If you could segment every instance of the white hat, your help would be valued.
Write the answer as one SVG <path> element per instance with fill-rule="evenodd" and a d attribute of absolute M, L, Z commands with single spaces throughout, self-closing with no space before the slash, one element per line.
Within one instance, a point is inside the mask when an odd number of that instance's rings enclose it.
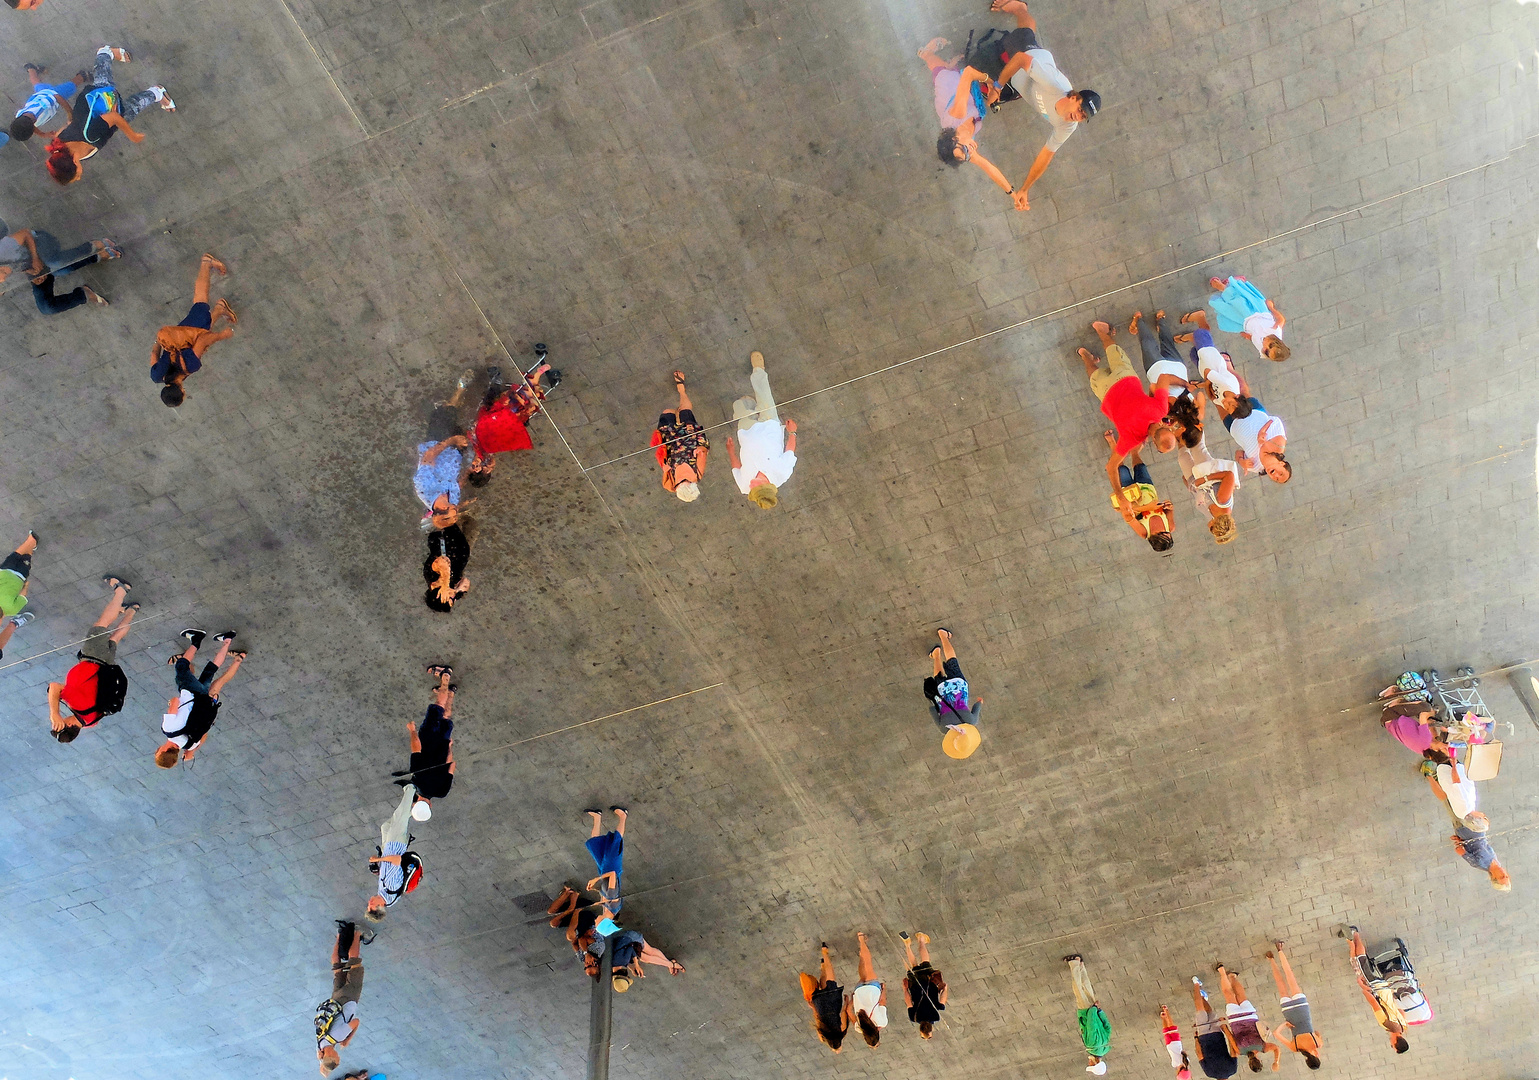
<path fill-rule="evenodd" d="M 1086 1067 L 1086 1072 L 1099 1076 L 1104 1075 L 1107 1071 L 1107 1064 L 1103 1059 L 1092 1065 Z"/>
<path fill-rule="evenodd" d="M 412 807 L 411 815 L 414 820 L 421 821 L 426 821 L 430 819 L 432 814 L 431 808 L 429 800 L 423 798 L 419 798 Z"/>
<path fill-rule="evenodd" d="M 699 498 L 699 484 L 692 481 L 681 481 L 676 485 L 675 492 L 678 499 L 689 504 Z"/>

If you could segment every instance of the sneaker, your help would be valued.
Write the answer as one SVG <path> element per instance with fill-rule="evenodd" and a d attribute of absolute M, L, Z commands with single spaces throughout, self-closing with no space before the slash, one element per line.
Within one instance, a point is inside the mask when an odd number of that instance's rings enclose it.
<path fill-rule="evenodd" d="M 206 631 L 195 628 L 187 628 L 182 631 L 180 636 L 187 641 L 195 649 L 200 647 L 206 635 Z"/>
<path fill-rule="evenodd" d="M 216 636 L 214 640 L 219 642 L 232 641 L 237 635 L 237 631 L 231 630 L 222 633 Z"/>
<path fill-rule="evenodd" d="M 108 45 L 103 45 L 97 51 L 96 56 L 109 55 L 113 61 L 123 63 L 131 62 L 131 55 L 128 50 L 119 47 L 115 47 Z"/>
<path fill-rule="evenodd" d="M 32 611 L 28 610 L 11 617 L 10 621 L 13 627 L 21 627 L 32 621 L 36 618 L 36 613 Z"/>

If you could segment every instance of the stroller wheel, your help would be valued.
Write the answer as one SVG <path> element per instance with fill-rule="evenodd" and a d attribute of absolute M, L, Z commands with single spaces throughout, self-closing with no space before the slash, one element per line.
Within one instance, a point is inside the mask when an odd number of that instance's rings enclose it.
<path fill-rule="evenodd" d="M 1465 678 L 1474 678 L 1475 673 L 1473 668 L 1466 666 L 1458 669 L 1457 674 Z"/>

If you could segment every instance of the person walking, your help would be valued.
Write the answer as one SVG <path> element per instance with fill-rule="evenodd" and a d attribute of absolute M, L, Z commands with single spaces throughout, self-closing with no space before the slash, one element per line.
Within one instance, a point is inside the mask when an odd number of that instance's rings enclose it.
<path fill-rule="evenodd" d="M 960 118 L 950 115 L 962 74 L 961 64 L 965 58 L 960 55 L 948 63 L 940 58 L 937 51 L 950 45 L 946 38 L 935 38 L 918 51 L 918 55 L 930 71 L 934 93 L 934 108 L 941 125 L 941 132 L 937 142 L 937 153 L 943 163 L 955 169 L 968 162 L 975 164 L 1009 197 L 1017 210 L 1025 210 L 1027 206 L 1024 192 L 1017 192 L 1002 172 L 978 151 L 977 138 L 988 110 L 1001 101 L 1000 87 L 987 77 L 973 81 Z"/>
<path fill-rule="evenodd" d="M 162 730 L 166 738 L 155 754 L 155 764 L 162 769 L 172 769 L 181 759 L 190 765 L 198 748 L 204 743 L 216 719 L 221 703 L 221 692 L 239 669 L 247 655 L 245 651 L 230 651 L 237 631 L 226 631 L 215 638 L 220 644 L 214 659 L 206 664 L 196 679 L 192 676 L 191 664 L 206 635 L 205 631 L 188 627 L 181 635 L 189 643 L 185 652 L 167 659 L 175 667 L 178 696 L 168 702 L 168 711 L 162 716 Z M 227 672 L 219 674 L 221 667 L 230 655 L 234 660 Z"/>
<path fill-rule="evenodd" d="M 473 486 L 484 487 L 491 481 L 497 454 L 532 450 L 533 444 L 527 425 L 540 412 L 548 391 L 559 384 L 561 373 L 549 366 L 545 344 L 536 344 L 537 365 L 523 376 L 520 382 L 511 386 L 502 382 L 502 368 L 496 365 L 488 365 L 488 385 L 469 437 L 471 453 L 466 482 Z M 542 385 L 542 378 L 549 378 L 549 387 Z"/>
<path fill-rule="evenodd" d="M 474 523 L 469 516 L 460 517 L 459 508 L 451 505 L 445 510 L 431 514 L 431 524 L 435 526 L 428 536 L 428 553 L 423 565 L 423 575 L 426 585 L 424 601 L 429 609 L 442 613 L 452 612 L 455 604 L 472 586 L 465 572 L 471 552 L 471 537 L 474 532 Z"/>
<path fill-rule="evenodd" d="M 1400 743 L 1419 756 L 1432 747 L 1437 738 L 1437 731 L 1433 724 L 1437 718 L 1436 708 L 1428 701 L 1418 698 L 1398 698 L 1382 707 L 1381 722 L 1385 730 Z"/>
<path fill-rule="evenodd" d="M 376 873 L 378 881 L 375 895 L 369 897 L 365 917 L 374 924 L 383 921 L 390 907 L 415 886 L 412 876 L 414 872 L 420 874 L 420 862 L 408 848 L 411 839 L 409 830 L 413 807 L 417 797 L 415 786 L 407 782 L 395 811 L 381 826 L 381 840 L 377 854 L 369 859 L 370 869 Z"/>
<path fill-rule="evenodd" d="M 0 562 L 0 615 L 13 618 L 21 615 L 27 604 L 27 591 L 29 587 L 33 556 L 38 546 L 38 537 L 30 529 L 24 541 Z"/>
<path fill-rule="evenodd" d="M 428 422 L 425 440 L 416 447 L 417 465 L 413 481 L 415 493 L 426 509 L 422 521 L 423 529 L 442 528 L 458 519 L 457 514 L 461 507 L 461 477 L 470 443 L 459 424 L 458 411 L 461 401 L 474 373 L 467 368 L 462 374 L 450 399 L 435 403 Z"/>
<path fill-rule="evenodd" d="M 59 743 L 72 743 L 84 727 L 95 726 L 102 717 L 119 712 L 125 700 L 127 681 L 116 661 L 117 646 L 126 636 L 140 603 L 123 603 L 132 586 L 124 579 L 109 574 L 102 580 L 114 593 L 77 651 L 77 662 L 68 672 L 64 683 L 50 682 L 48 688 L 51 732 Z"/>
<path fill-rule="evenodd" d="M 1204 311 L 1199 309 L 1184 315 L 1180 322 L 1192 325 L 1195 329 L 1177 336 L 1172 340 L 1191 344 L 1190 359 L 1196 365 L 1208 396 L 1226 417 L 1234 413 L 1238 419 L 1248 415 L 1249 407 L 1241 388 L 1241 380 L 1233 365 L 1231 356 L 1217 348 L 1213 340 Z"/>
<path fill-rule="evenodd" d="M 662 470 L 662 485 L 665 490 L 674 493 L 679 500 L 688 503 L 698 499 L 709 447 L 709 440 L 692 410 L 692 403 L 687 392 L 684 372 L 676 370 L 671 373 L 678 395 L 677 410 L 666 409 L 661 413 L 651 439 L 657 461 Z"/>
<path fill-rule="evenodd" d="M 667 968 L 671 975 L 678 976 L 686 972 L 684 966 L 647 942 L 638 930 L 620 929 L 613 935 L 611 979 L 613 991 L 623 994 L 629 990 L 635 979 L 644 978 L 643 963 Z M 603 945 L 601 940 L 596 943 L 601 957 Z"/>
<path fill-rule="evenodd" d="M 85 71 L 77 72 L 74 81 L 52 84 L 42 82 L 48 68 L 27 62 L 24 67 L 31 85 L 30 95 L 16 113 L 8 131 L 8 139 L 0 140 L 0 146 L 11 139 L 23 143 L 36 134 L 51 139 L 70 122 L 72 115 L 69 103 L 90 78 Z"/>
<path fill-rule="evenodd" d="M 953 118 L 961 120 L 974 82 L 988 78 L 1002 86 L 1007 83 L 1052 126 L 1052 133 L 1017 190 L 1017 208 L 1029 210 L 1028 192 L 1048 168 L 1057 152 L 1080 125 L 1099 113 L 1101 98 L 1095 90 L 1074 90 L 1069 79 L 1059 70 L 1051 53 L 1040 46 L 1037 37 L 1037 25 L 1024 0 L 992 0 L 990 11 L 1013 15 L 1017 26 L 992 46 L 981 45 L 968 60 L 968 68 L 963 72 L 950 113 Z"/>
<path fill-rule="evenodd" d="M 1190 1070 L 1188 1057 L 1183 1048 L 1179 1028 L 1172 1017 L 1167 1006 L 1161 1003 L 1160 1008 L 1161 1036 L 1176 1074 L 1176 1080 L 1190 1080 Z"/>
<path fill-rule="evenodd" d="M 899 934 L 904 944 L 906 969 L 903 985 L 905 1002 L 909 1020 L 918 1026 L 920 1038 L 932 1039 L 934 1025 L 940 1021 L 940 1013 L 945 1010 L 949 991 L 941 972 L 933 968 L 927 948 L 930 939 L 926 934 L 917 932 L 911 937 L 906 930 Z M 917 962 L 913 946 L 916 941 L 918 946 Z"/>
<path fill-rule="evenodd" d="M 933 669 L 932 675 L 924 680 L 923 691 L 934 720 L 943 733 L 943 750 L 948 756 L 958 759 L 967 759 L 981 744 L 981 733 L 977 726 L 983 701 L 980 696 L 969 705 L 969 685 L 962 671 L 954 649 L 952 632 L 944 627 L 936 630 L 941 644 L 930 651 Z"/>
<path fill-rule="evenodd" d="M 592 819 L 592 831 L 585 845 L 598 870 L 598 875 L 587 883 L 587 890 L 598 892 L 603 910 L 603 916 L 611 918 L 621 910 L 623 903 L 621 892 L 621 877 L 623 870 L 624 836 L 628 817 L 628 808 L 616 805 L 609 808 L 617 820 L 616 830 L 601 833 L 602 823 L 602 811 L 590 808 L 583 811 Z"/>
<path fill-rule="evenodd" d="M 1211 1080 L 1228 1080 L 1238 1072 L 1238 1060 L 1232 1049 L 1223 1021 L 1212 1007 L 1200 978 L 1193 975 L 1191 989 L 1196 1015 L 1194 1036 L 1200 1069 Z"/>
<path fill-rule="evenodd" d="M 329 1076 L 340 1064 L 340 1048 L 347 1047 L 360 1025 L 359 1006 L 364 977 L 364 967 L 360 955 L 360 947 L 373 938 L 360 935 L 355 924 L 347 920 L 336 920 L 338 931 L 331 957 L 331 967 L 333 983 L 331 994 L 316 1007 L 314 1018 L 318 1060 L 321 1076 Z"/>
<path fill-rule="evenodd" d="M 1135 535 L 1146 540 L 1155 552 L 1165 552 L 1173 547 L 1174 518 L 1172 502 L 1160 500 L 1147 465 L 1142 462 L 1139 448 L 1135 446 L 1128 455 L 1132 465 L 1119 464 L 1117 468 L 1122 497 L 1120 501 L 1114 496 L 1113 504 Z M 1117 441 L 1113 431 L 1108 430 L 1102 434 L 1108 446 L 1115 452 Z"/>
<path fill-rule="evenodd" d="M 1093 392 L 1101 403 L 1101 410 L 1113 423 L 1117 432 L 1106 467 L 1106 474 L 1112 486 L 1114 506 L 1122 513 L 1123 505 L 1119 468 L 1135 448 L 1152 435 L 1155 447 L 1161 454 L 1176 447 L 1177 437 L 1166 420 L 1170 386 L 1188 386 L 1186 380 L 1168 372 L 1157 377 L 1151 391 L 1145 392 L 1144 383 L 1124 351 L 1115 343 L 1113 328 L 1103 320 L 1091 323 L 1105 351 L 1106 367 L 1102 368 L 1098 357 L 1083 347 L 1078 350 Z"/>
<path fill-rule="evenodd" d="M 1226 332 L 1245 334 L 1263 358 L 1281 362 L 1291 357 L 1291 351 L 1281 338 L 1287 320 L 1274 303 L 1244 277 L 1234 276 L 1221 278 L 1214 275 L 1209 283 L 1214 292 L 1208 299 L 1218 321 L 1218 328 Z"/>
<path fill-rule="evenodd" d="M 778 487 L 789 481 L 796 464 L 797 425 L 793 419 L 781 424 L 766 372 L 762 353 L 755 351 L 750 355 L 753 396 L 736 399 L 733 409 L 742 450 L 741 459 L 730 435 L 726 439 L 726 447 L 733 476 L 743 494 L 762 509 L 772 509 L 778 504 Z"/>
<path fill-rule="evenodd" d="M 1231 1051 L 1237 1059 L 1243 1056 L 1252 1072 L 1261 1072 L 1262 1065 L 1259 1055 L 1270 1049 L 1274 1055 L 1274 1072 L 1280 1065 L 1281 1047 L 1268 1039 L 1268 1029 L 1249 1000 L 1237 975 L 1228 971 L 1222 963 L 1216 965 L 1221 989 L 1226 999 L 1225 1030 L 1229 1038 Z"/>
<path fill-rule="evenodd" d="M 420 821 L 430 820 L 432 814 L 431 799 L 447 797 L 453 784 L 456 766 L 453 751 L 453 707 L 457 685 L 451 682 L 453 670 L 449 665 L 433 664 L 425 669 L 438 680 L 420 731 L 413 722 L 406 723 L 410 745 L 409 768 L 392 774 L 403 778 L 393 781 L 401 787 L 414 786 L 417 798 L 412 807 L 412 819 Z"/>
<path fill-rule="evenodd" d="M 1151 392 L 1155 389 L 1160 376 L 1168 374 L 1184 383 L 1188 382 L 1188 368 L 1169 329 L 1165 324 L 1166 312 L 1162 309 L 1156 311 L 1152 319 L 1145 319 L 1142 311 L 1136 311 L 1130 321 L 1129 333 L 1138 339 L 1141 364 Z M 1168 400 L 1171 405 L 1191 393 L 1184 384 L 1168 390 Z"/>
<path fill-rule="evenodd" d="M 26 228 L 11 231 L 4 221 L 0 221 L 0 258 L 0 283 L 5 282 L 15 272 L 21 272 L 35 283 L 44 277 L 68 274 L 98 262 L 122 258 L 122 250 L 108 238 L 87 241 L 68 249 L 51 233 L 44 229 Z"/>
<path fill-rule="evenodd" d="M 176 106 L 163 85 L 154 85 L 124 99 L 113 84 L 112 62 L 128 63 L 132 58 L 126 49 L 104 45 L 97 51 L 91 82 L 76 98 L 69 122 L 47 146 L 46 168 L 50 176 L 62 186 L 77 182 L 83 175 L 83 161 L 96 155 L 118 129 L 135 144 L 146 138 L 130 126 L 130 121 L 151 104 L 159 103 L 162 110 L 174 113 Z"/>
<path fill-rule="evenodd" d="M 1110 1047 L 1111 1027 L 1094 991 L 1081 955 L 1073 954 L 1063 957 L 1069 968 L 1076 1007 L 1078 1025 L 1083 1045 L 1089 1061 L 1085 1071 L 1098 1076 L 1107 1073 L 1106 1057 Z"/>
<path fill-rule="evenodd" d="M 1200 417 L 1204 415 L 1208 401 L 1206 391 L 1199 387 L 1171 404 L 1171 416 L 1182 429 L 1177 454 L 1185 486 L 1192 495 L 1197 510 L 1208 518 L 1208 528 L 1216 543 L 1222 545 L 1233 541 L 1238 532 L 1233 516 L 1234 497 L 1240 482 L 1240 467 L 1232 460 L 1215 458 L 1206 446 L 1205 435 Z"/>
<path fill-rule="evenodd" d="M 852 1021 L 850 1006 L 836 978 L 827 943 L 823 941 L 820 946 L 820 968 L 816 978 L 804 972 L 799 974 L 804 998 L 813 1012 L 813 1028 L 819 1039 L 836 1054 L 841 1052 L 843 1040 Z"/>
<path fill-rule="evenodd" d="M 201 370 L 203 357 L 211 345 L 232 337 L 238 320 L 227 300 L 221 298 L 211 308 L 209 302 L 211 276 L 216 270 L 222 277 L 228 273 L 226 265 L 209 253 L 202 255 L 194 289 L 194 302 L 187 316 L 178 325 L 162 327 L 158 332 L 152 350 L 150 375 L 153 382 L 163 384 L 159 397 L 167 407 L 179 407 L 185 400 L 184 382 L 192 374 Z M 225 329 L 215 330 L 213 325 L 222 320 L 229 322 Z"/>
<path fill-rule="evenodd" d="M 1398 1054 L 1408 1053 L 1410 1047 L 1405 1035 L 1408 1019 L 1387 980 L 1382 977 L 1369 958 L 1359 929 L 1354 926 L 1345 926 L 1336 930 L 1337 936 L 1349 938 L 1349 956 L 1360 990 L 1371 1009 L 1376 1020 L 1387 1034 L 1393 1047 Z"/>
<path fill-rule="evenodd" d="M 1284 942 L 1278 939 L 1267 953 L 1280 999 L 1283 1022 L 1273 1032 L 1277 1045 L 1301 1055 L 1309 1069 L 1318 1070 L 1321 1066 L 1320 1052 L 1322 1039 L 1313 1027 L 1309 1004 L 1294 975 L 1284 950 Z"/>
<path fill-rule="evenodd" d="M 1512 885 L 1510 876 L 1497 859 L 1487 837 L 1490 826 L 1489 820 L 1483 812 L 1473 811 L 1455 825 L 1455 832 L 1450 838 L 1457 854 L 1471 867 L 1486 872 L 1496 890 L 1506 892 L 1511 891 Z"/>
<path fill-rule="evenodd" d="M 888 1024 L 885 984 L 876 977 L 865 933 L 860 931 L 857 935 L 859 949 L 858 972 L 858 982 L 852 993 L 847 996 L 847 1009 L 852 1015 L 867 1045 L 874 1048 L 879 1044 L 881 1034 Z"/>

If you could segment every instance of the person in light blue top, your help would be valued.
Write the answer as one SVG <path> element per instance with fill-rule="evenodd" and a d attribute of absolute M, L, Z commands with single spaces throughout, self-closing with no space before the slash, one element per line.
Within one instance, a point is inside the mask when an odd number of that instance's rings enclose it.
<path fill-rule="evenodd" d="M 78 86 L 90 80 L 84 71 L 77 73 L 75 81 L 52 84 L 44 83 L 41 78 L 47 71 L 46 67 L 28 63 L 25 67 L 31 83 L 31 94 L 16 115 L 10 126 L 8 137 L 20 142 L 29 140 L 35 133 L 50 139 L 70 121 L 72 114 L 68 102 L 75 96 Z M 0 138 L 0 144 L 9 139 Z"/>
<path fill-rule="evenodd" d="M 1291 356 L 1291 351 L 1281 338 L 1287 319 L 1260 290 L 1243 277 L 1234 276 L 1223 278 L 1214 276 L 1210 280 L 1210 286 L 1214 291 L 1208 301 L 1216 316 L 1219 329 L 1225 332 L 1243 334 L 1249 338 L 1261 356 L 1269 360 L 1282 361 Z M 1183 322 L 1196 320 L 1183 318 Z"/>
<path fill-rule="evenodd" d="M 466 451 L 470 444 L 459 424 L 458 408 L 473 374 L 472 370 L 466 370 L 459 379 L 455 393 L 448 401 L 436 403 L 427 427 L 426 440 L 416 446 L 418 458 L 414 479 L 414 489 L 427 511 L 423 517 L 425 529 L 436 518 L 453 515 L 461 501 L 461 476 L 466 463 Z"/>

